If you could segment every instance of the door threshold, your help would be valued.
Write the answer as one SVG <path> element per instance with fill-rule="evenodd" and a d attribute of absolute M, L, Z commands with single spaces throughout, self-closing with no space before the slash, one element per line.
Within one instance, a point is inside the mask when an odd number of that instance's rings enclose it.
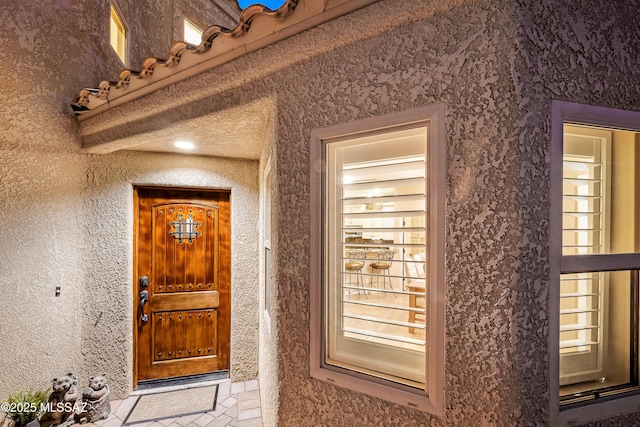
<path fill-rule="evenodd" d="M 228 371 L 214 372 L 216 373 L 171 378 L 140 381 L 136 390 L 132 391 L 130 395 L 141 395 L 161 392 L 172 391 L 218 384 L 225 382 L 230 381 Z"/>

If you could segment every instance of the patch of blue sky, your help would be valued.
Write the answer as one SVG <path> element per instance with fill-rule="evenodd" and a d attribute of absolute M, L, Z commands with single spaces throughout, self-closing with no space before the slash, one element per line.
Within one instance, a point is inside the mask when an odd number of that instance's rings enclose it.
<path fill-rule="evenodd" d="M 275 10 L 282 6 L 285 2 L 285 0 L 264 0 L 260 1 L 252 0 L 238 0 L 239 6 L 241 9 L 245 9 L 251 5 L 256 4 L 260 4 L 265 6 L 270 9 Z"/>

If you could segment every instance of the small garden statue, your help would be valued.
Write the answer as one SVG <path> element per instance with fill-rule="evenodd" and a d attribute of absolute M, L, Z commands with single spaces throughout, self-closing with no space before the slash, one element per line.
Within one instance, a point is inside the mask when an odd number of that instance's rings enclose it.
<path fill-rule="evenodd" d="M 109 416 L 110 411 L 109 386 L 107 385 L 106 373 L 98 376 L 93 376 L 89 378 L 89 387 L 83 392 L 81 410 L 75 417 L 76 422 L 81 423 L 87 423 L 105 419 Z"/>
<path fill-rule="evenodd" d="M 49 427 L 58 426 L 66 422 L 68 418 L 73 419 L 72 415 L 76 405 L 76 401 L 78 397 L 77 380 L 73 373 L 69 373 L 59 378 L 55 378 L 53 381 L 52 391 L 47 402 L 48 411 L 43 414 L 40 420 L 41 427 Z"/>

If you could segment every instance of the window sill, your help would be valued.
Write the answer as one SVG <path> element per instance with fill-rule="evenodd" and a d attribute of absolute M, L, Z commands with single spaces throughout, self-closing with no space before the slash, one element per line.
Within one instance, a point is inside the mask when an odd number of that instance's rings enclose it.
<path fill-rule="evenodd" d="M 619 396 L 614 396 L 610 398 L 601 398 L 602 402 L 596 402 L 592 400 L 582 405 L 572 405 L 568 408 L 561 408 L 557 415 L 557 422 L 552 422 L 552 425 L 569 426 L 596 421 L 602 419 L 640 411 L 640 389 L 633 392 L 633 394 L 625 397 Z"/>
<path fill-rule="evenodd" d="M 443 416 L 442 400 L 435 399 L 427 395 L 423 390 L 415 389 L 415 391 L 404 390 L 404 389 L 387 385 L 353 375 L 342 372 L 337 368 L 318 367 L 314 369 L 312 366 L 311 373 L 311 377 L 324 382 L 381 399 L 399 405 L 429 413 L 438 416 Z"/>

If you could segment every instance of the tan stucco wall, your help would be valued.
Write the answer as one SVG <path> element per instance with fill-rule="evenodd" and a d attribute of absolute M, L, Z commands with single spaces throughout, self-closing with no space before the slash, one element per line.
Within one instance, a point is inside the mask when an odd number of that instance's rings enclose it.
<path fill-rule="evenodd" d="M 524 421 L 544 424 L 545 408 L 521 398 L 545 390 L 544 355 L 515 347 L 510 340 L 536 321 L 520 320 L 511 315 L 525 281 L 517 279 L 520 257 L 508 255 L 522 245 L 523 227 L 519 220 L 520 202 L 516 188 L 522 184 L 518 166 L 523 162 L 517 140 L 517 123 L 521 118 L 515 94 L 511 62 L 515 55 L 514 36 L 516 29 L 514 5 L 507 1 L 470 2 L 458 6 L 450 2 L 443 9 L 432 13 L 424 3 L 382 1 L 367 9 L 371 27 L 402 17 L 398 10 L 412 10 L 411 20 L 401 21 L 400 26 L 382 34 L 311 59 L 288 69 L 288 80 L 300 82 L 293 96 L 279 96 L 281 121 L 290 124 L 279 128 L 279 190 L 284 200 L 279 206 L 287 216 L 287 234 L 281 234 L 280 246 L 304 255 L 279 275 L 281 291 L 289 296 L 289 304 L 281 303 L 283 326 L 279 335 L 282 347 L 289 349 L 289 356 L 282 353 L 279 426 L 296 426 L 311 418 L 321 425 L 445 425 L 478 426 L 485 422 L 512 426 Z M 309 266 L 309 241 L 300 237 L 309 235 L 308 196 L 309 179 L 300 180 L 295 172 L 309 169 L 310 134 L 312 129 L 437 103 L 446 103 L 446 165 L 447 186 L 446 201 L 445 301 L 446 325 L 444 417 L 437 417 L 308 378 Z M 530 358 L 538 362 L 525 372 L 512 369 L 516 360 Z M 302 365 L 286 365 L 291 354 L 306 362 Z M 342 25 L 338 20 L 324 29 L 328 34 Z M 305 112 L 303 120 L 293 119 L 300 110 Z M 525 306 L 522 310 L 538 312 L 539 307 Z M 281 265 L 287 254 L 279 251 Z"/>
<path fill-rule="evenodd" d="M 86 213 L 84 203 L 85 157 L 79 153 L 76 120 L 70 115 L 66 101 L 77 83 L 70 70 L 81 69 L 86 62 L 88 74 L 94 74 L 90 60 L 95 46 L 90 41 L 94 22 L 90 8 L 77 3 L 73 5 L 55 2 L 45 9 L 36 1 L 3 2 L 0 18 L 0 39 L 3 45 L 0 67 L 0 214 L 5 224 L 0 231 L 0 401 L 9 393 L 32 386 L 49 386 L 52 379 L 73 370 L 78 371 L 82 360 L 82 335 L 79 327 L 82 323 L 82 287 L 86 273 L 80 261 L 86 248 L 81 222 Z M 61 286 L 61 297 L 54 297 L 56 286 Z"/>
<path fill-rule="evenodd" d="M 82 362 L 82 334 L 78 325 L 82 325 L 82 285 L 86 272 L 80 262 L 86 244 L 80 223 L 85 213 L 82 200 L 84 165 L 82 157 L 66 152 L 38 151 L 36 146 L 34 151 L 11 149 L 0 151 L 2 161 L 0 181 L 0 214 L 4 219 L 0 239 L 0 283 L 0 400 L 6 398 L 7 394 L 31 386 L 49 386 L 52 379 L 73 370 L 77 371 Z M 56 133 L 55 137 L 73 138 L 72 134 Z M 56 286 L 61 286 L 61 297 L 54 297 Z M 59 124 L 54 121 L 49 123 L 59 129 Z"/>
<path fill-rule="evenodd" d="M 165 0 L 114 0 L 128 31 L 128 48 L 127 63 L 123 64 L 109 44 L 109 22 L 110 2 L 106 1 L 60 0 L 58 5 L 66 10 L 72 8 L 81 13 L 83 18 L 92 22 L 91 26 L 83 29 L 96 35 L 92 42 L 96 45 L 101 58 L 90 66 L 99 67 L 100 73 L 93 79 L 80 79 L 82 85 L 97 85 L 101 79 L 115 80 L 122 69 L 140 70 L 142 62 L 149 57 L 167 58 L 167 52 L 173 43 L 183 39 L 183 16 L 187 15 L 193 19 L 199 18 L 199 23 L 204 26 L 217 25 L 232 28 L 236 25 L 215 3 L 209 0 L 198 0 L 194 1 L 176 0 L 169 2 Z M 83 27 L 71 21 L 69 28 Z M 73 77 L 77 78 L 86 71 L 80 74 L 76 73 Z"/>
<path fill-rule="evenodd" d="M 231 189 L 232 221 L 232 316 L 231 377 L 235 380 L 255 379 L 258 369 L 258 161 L 136 152 L 118 153 L 103 156 L 81 154 L 76 120 L 68 107 L 79 86 L 79 70 L 99 74 L 101 46 L 91 45 L 96 38 L 82 29 L 98 30 L 96 2 L 57 1 L 45 10 L 38 2 L 14 1 L 4 4 L 0 24 L 0 38 L 3 42 L 0 81 L 0 212 L 3 218 L 0 236 L 0 402 L 10 393 L 24 388 L 49 386 L 52 379 L 72 371 L 83 388 L 90 375 L 107 372 L 114 398 L 123 397 L 132 387 L 132 351 L 133 185 L 158 185 Z M 61 286 L 61 296 L 55 297 L 55 286 Z"/>
<path fill-rule="evenodd" d="M 279 294 L 276 279 L 279 270 L 275 259 L 272 255 L 268 267 L 264 248 L 268 246 L 270 251 L 274 251 L 273 242 L 278 240 L 274 219 L 278 217 L 276 206 L 279 197 L 277 189 L 277 158 L 275 154 L 276 136 L 277 127 L 275 121 L 277 115 L 276 106 L 274 101 L 272 113 L 268 115 L 267 136 L 261 155 L 260 172 L 261 206 L 260 239 L 260 251 L 261 255 L 260 272 L 259 362 L 259 371 L 260 389 L 262 405 L 261 410 L 262 419 L 265 426 L 276 425 L 278 414 L 279 400 L 278 345 L 278 324 L 279 314 L 277 301 Z M 264 202 L 267 192 L 270 192 L 271 206 Z M 264 220 L 268 210 L 271 221 Z M 265 180 L 266 172 L 270 178 Z M 265 301 L 268 297 L 269 304 Z"/>

